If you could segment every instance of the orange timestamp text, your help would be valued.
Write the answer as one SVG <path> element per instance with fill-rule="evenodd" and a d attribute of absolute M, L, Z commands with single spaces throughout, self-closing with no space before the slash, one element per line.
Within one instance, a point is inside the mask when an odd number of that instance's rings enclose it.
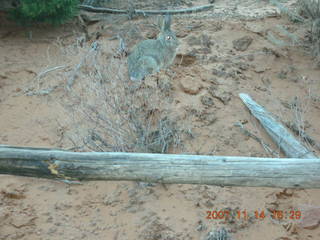
<path fill-rule="evenodd" d="M 250 212 L 249 213 L 246 209 L 244 210 L 238 210 L 234 211 L 226 210 L 218 210 L 206 211 L 206 219 L 211 220 L 209 219 L 220 220 L 236 219 L 241 220 L 248 220 L 250 215 L 250 218 L 254 218 L 263 220 L 264 219 L 268 216 L 269 216 L 273 219 L 278 220 L 297 220 L 301 219 L 302 215 L 301 211 L 297 210 L 290 210 L 286 211 L 280 210 L 267 211 L 261 210 L 257 210 Z"/>

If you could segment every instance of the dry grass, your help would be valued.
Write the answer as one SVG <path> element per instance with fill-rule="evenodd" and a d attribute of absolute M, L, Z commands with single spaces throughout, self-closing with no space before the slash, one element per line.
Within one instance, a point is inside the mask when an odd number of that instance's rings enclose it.
<path fill-rule="evenodd" d="M 108 53 L 103 45 L 94 45 L 94 47 L 86 46 L 79 50 L 81 56 L 73 69 L 66 73 L 67 91 L 61 103 L 66 108 L 69 118 L 69 124 L 71 127 L 68 136 L 75 146 L 85 150 L 102 151 L 143 152 L 165 153 L 174 148 L 181 147 L 181 139 L 182 129 L 177 125 L 175 120 L 169 109 L 170 101 L 170 84 L 164 84 L 159 77 L 152 76 L 147 79 L 150 84 L 133 83 L 129 80 L 127 71 L 126 58 L 122 56 Z"/>
<path fill-rule="evenodd" d="M 311 29 L 309 38 L 311 43 L 311 51 L 317 62 L 317 65 L 320 66 L 320 0 L 299 0 L 299 4 L 301 11 L 302 16 L 306 17 L 308 19 L 307 23 L 310 27 Z"/>
<path fill-rule="evenodd" d="M 307 37 L 308 38 L 296 36 L 291 33 L 282 31 L 282 34 L 289 38 L 295 46 L 298 45 L 302 45 L 309 49 L 311 53 L 315 58 L 317 66 L 320 66 L 320 0 L 297 0 L 297 8 L 288 8 L 278 0 L 270 0 L 271 3 L 277 7 L 278 7 L 282 14 L 286 15 L 294 22 L 301 24 L 301 27 L 306 29 Z M 268 36 L 271 42 L 279 46 L 289 46 L 293 44 L 290 44 L 279 40 L 272 36 Z M 302 39 L 298 41 L 298 39 Z"/>
<path fill-rule="evenodd" d="M 320 18 L 320 1 L 318 0 L 299 0 L 298 2 L 300 6 L 301 10 L 301 14 L 309 18 L 309 16 L 312 20 L 316 20 Z"/>

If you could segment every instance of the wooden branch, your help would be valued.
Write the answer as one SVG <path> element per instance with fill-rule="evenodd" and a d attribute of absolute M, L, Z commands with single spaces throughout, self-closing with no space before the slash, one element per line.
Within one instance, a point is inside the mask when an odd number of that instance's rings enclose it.
<path fill-rule="evenodd" d="M 320 188 L 320 159 L 272 158 L 263 158 L 187 155 L 157 154 L 101 152 L 71 152 L 53 149 L 27 148 L 4 146 L 0 146 L 0 174 L 8 174 L 69 180 L 124 180 L 169 183 L 207 184 L 211 185 L 230 186 L 270 187 L 291 188 Z"/>
<path fill-rule="evenodd" d="M 207 5 L 199 6 L 195 7 L 182 9 L 172 10 L 139 10 L 131 9 L 125 10 L 110 8 L 95 7 L 88 5 L 79 5 L 78 8 L 85 11 L 97 13 L 102 13 L 119 14 L 123 14 L 144 15 L 163 15 L 168 14 L 172 15 L 181 14 L 192 13 L 204 11 L 214 8 L 214 4 L 209 4 Z M 9 4 L 5 5 L 5 6 L 0 8 L 0 11 L 7 11 L 17 8 Z M 9 2 L 12 0 L 5 0 Z"/>
<path fill-rule="evenodd" d="M 289 133 L 285 127 L 280 123 L 273 118 L 270 113 L 269 113 L 261 106 L 254 101 L 252 99 L 249 95 L 242 93 L 238 94 L 242 100 L 249 109 L 252 114 L 257 118 L 276 144 L 282 149 L 286 156 L 294 158 L 317 158 L 312 152 L 295 139 L 293 135 Z"/>
<path fill-rule="evenodd" d="M 122 14 L 130 14 L 128 13 L 135 15 L 163 15 L 168 14 L 172 15 L 189 13 L 193 13 L 203 11 L 205 11 L 213 8 L 215 6 L 212 4 L 208 4 L 210 5 L 207 5 L 195 7 L 183 9 L 173 10 L 137 10 L 133 9 L 123 10 L 118 9 L 108 8 L 95 7 L 87 5 L 81 5 L 80 4 L 79 9 L 84 10 L 90 12 L 101 13 Z"/>

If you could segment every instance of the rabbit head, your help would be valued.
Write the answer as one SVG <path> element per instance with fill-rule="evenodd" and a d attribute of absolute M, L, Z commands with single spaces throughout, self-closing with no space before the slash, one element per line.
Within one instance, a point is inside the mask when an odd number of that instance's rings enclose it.
<path fill-rule="evenodd" d="M 161 25 L 161 31 L 159 35 L 158 36 L 158 40 L 166 47 L 171 49 L 175 49 L 178 47 L 179 43 L 177 38 L 175 34 L 171 29 L 171 17 L 170 15 L 166 15 L 163 19 L 163 21 Z"/>

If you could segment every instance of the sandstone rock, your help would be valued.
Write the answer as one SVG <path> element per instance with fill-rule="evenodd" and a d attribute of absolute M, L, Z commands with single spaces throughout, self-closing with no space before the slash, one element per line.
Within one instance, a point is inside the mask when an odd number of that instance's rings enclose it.
<path fill-rule="evenodd" d="M 180 80 L 180 84 L 179 85 L 183 92 L 184 92 L 191 95 L 195 95 L 199 93 L 203 86 L 202 85 L 202 84 L 197 81 L 192 77 L 188 76 Z"/>
<path fill-rule="evenodd" d="M 302 211 L 302 219 L 300 223 L 299 224 L 300 227 L 311 230 L 316 228 L 319 227 L 320 221 L 320 208 L 319 208 L 313 207 L 315 208 L 311 208 L 304 211 Z"/>

